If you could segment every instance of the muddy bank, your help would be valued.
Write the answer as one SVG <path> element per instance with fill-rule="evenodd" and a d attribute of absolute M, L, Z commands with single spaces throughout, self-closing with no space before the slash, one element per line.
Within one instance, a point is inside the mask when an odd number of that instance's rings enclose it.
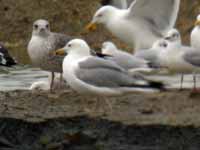
<path fill-rule="evenodd" d="M 12 118 L 19 119 L 31 122 L 41 122 L 45 121 L 49 119 L 63 118 L 70 118 L 80 116 L 86 116 L 94 118 L 99 117 L 103 119 L 120 122 L 124 124 L 134 124 L 143 125 L 150 124 L 173 125 L 178 125 L 185 126 L 189 125 L 200 126 L 200 121 L 199 117 L 200 111 L 200 95 L 194 95 L 190 93 L 190 91 L 179 92 L 179 91 L 162 92 L 158 93 L 137 93 L 125 96 L 114 98 L 107 98 L 107 99 L 112 107 L 112 112 L 109 106 L 104 99 L 100 98 L 99 99 L 92 97 L 84 97 L 79 95 L 71 90 L 65 91 L 58 91 L 53 94 L 46 92 L 33 92 L 25 91 L 3 92 L 0 93 L 0 117 Z"/>
<path fill-rule="evenodd" d="M 65 91 L 57 91 L 53 94 L 46 92 L 14 91 L 12 92 L 0 92 L 0 149 L 4 150 L 91 150 L 164 150 L 180 150 L 184 149 L 191 150 L 197 150 L 200 145 L 200 121 L 199 117 L 200 111 L 200 94 L 191 94 L 190 91 L 172 91 L 156 93 L 134 93 L 130 95 L 114 98 L 108 98 L 112 107 L 112 111 L 104 100 L 99 98 L 99 103 L 97 103 L 97 98 L 81 96 L 70 90 Z"/>
<path fill-rule="evenodd" d="M 200 143 L 199 139 L 200 137 L 200 129 L 191 126 L 185 127 L 181 126 L 181 127 L 168 126 L 152 125 L 141 126 L 135 125 L 125 125 L 119 122 L 115 122 L 102 119 L 98 118 L 94 119 L 86 117 L 77 117 L 69 119 L 64 118 L 55 120 L 51 120 L 41 123 L 34 124 L 25 122 L 19 120 L 5 119 L 0 119 L 0 146 L 1 150 L 70 150 L 170 150 L 195 150 L 199 149 Z"/>

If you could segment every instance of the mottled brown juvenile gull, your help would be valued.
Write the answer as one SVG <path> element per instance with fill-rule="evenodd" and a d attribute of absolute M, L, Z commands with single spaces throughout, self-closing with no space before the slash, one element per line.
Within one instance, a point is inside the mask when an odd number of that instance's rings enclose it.
<path fill-rule="evenodd" d="M 60 73 L 62 73 L 62 62 L 64 57 L 62 56 L 55 56 L 53 53 L 55 50 L 61 48 L 66 45 L 66 44 L 71 38 L 72 37 L 63 34 L 51 32 L 50 29 L 50 25 L 48 21 L 47 20 L 39 19 L 33 23 L 33 27 L 32 36 L 30 41 L 28 45 L 28 53 L 30 57 L 33 64 L 34 65 L 37 67 L 39 67 L 44 70 L 52 72 L 52 81 L 50 85 L 50 89 L 52 90 L 54 79 L 54 74 L 55 72 Z"/>
<path fill-rule="evenodd" d="M 102 24 L 117 37 L 134 48 L 135 51 L 142 49 L 151 48 L 152 44 L 157 40 L 163 37 L 169 29 L 173 28 L 177 19 L 177 15 L 179 10 L 180 0 L 134 0 L 128 9 L 121 9 L 111 6 L 103 6 L 95 13 L 91 22 L 87 27 L 88 30 L 95 30 L 97 24 Z"/>

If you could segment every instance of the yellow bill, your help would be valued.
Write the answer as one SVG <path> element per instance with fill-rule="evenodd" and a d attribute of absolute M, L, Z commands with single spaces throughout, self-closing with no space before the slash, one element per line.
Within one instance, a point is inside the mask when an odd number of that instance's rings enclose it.
<path fill-rule="evenodd" d="M 195 26 L 200 26 L 200 21 L 198 19 L 195 23 Z"/>
<path fill-rule="evenodd" d="M 89 23 L 86 27 L 85 29 L 88 31 L 95 31 L 97 28 L 97 24 L 95 23 Z"/>
<path fill-rule="evenodd" d="M 61 56 L 65 55 L 65 50 L 63 49 L 59 49 L 55 51 L 56 56 L 57 55 L 61 55 Z"/>

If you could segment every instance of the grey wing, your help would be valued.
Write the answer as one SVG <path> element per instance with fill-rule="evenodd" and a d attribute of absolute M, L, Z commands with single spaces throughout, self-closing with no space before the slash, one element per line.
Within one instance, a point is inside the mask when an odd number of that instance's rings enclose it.
<path fill-rule="evenodd" d="M 90 84 L 94 86 L 105 87 L 111 87 L 115 88 L 122 87 L 128 87 L 133 86 L 133 84 L 134 82 L 132 77 L 131 77 L 127 74 L 118 70 L 107 68 L 99 67 L 95 68 L 97 67 L 93 68 L 89 68 L 87 69 L 83 68 L 77 69 L 75 73 L 76 73 L 77 78 L 78 78 L 84 82 L 88 84 Z"/>
<path fill-rule="evenodd" d="M 128 86 L 132 84 L 133 84 L 133 78 L 125 71 L 119 66 L 113 62 L 108 60 L 106 60 L 96 57 L 89 57 L 89 58 L 83 61 L 79 62 L 79 69 L 76 70 L 76 74 L 79 79 L 89 84 L 95 85 L 96 86 L 109 87 L 113 87 Z"/>
<path fill-rule="evenodd" d="M 72 37 L 62 34 L 58 33 L 52 33 L 52 36 L 50 37 L 51 47 L 51 51 L 55 51 L 56 50 L 64 47 L 72 38 Z M 64 57 L 65 56 L 61 56 L 53 55 L 50 53 L 51 57 L 49 57 L 50 60 L 54 60 L 51 62 L 59 63 L 59 65 L 63 65 L 62 64 Z"/>
<path fill-rule="evenodd" d="M 129 17 L 142 17 L 144 22 L 145 21 L 150 26 L 156 27 L 155 28 L 155 30 L 158 30 L 162 32 L 165 32 L 170 29 L 174 27 L 178 14 L 180 4 L 180 0 L 135 0 L 131 5 L 129 8 Z"/>
<path fill-rule="evenodd" d="M 115 61 L 117 64 L 125 69 L 129 69 L 141 67 L 147 67 L 147 64 L 148 62 L 144 60 L 128 54 L 126 54 L 120 53 L 122 54 L 117 54 L 112 57 L 109 58 L 108 56 L 108 59 Z"/>
<path fill-rule="evenodd" d="M 80 62 L 79 64 L 80 68 L 85 69 L 101 68 L 105 68 L 118 71 L 123 72 L 124 72 L 126 71 L 114 62 L 113 61 L 102 58 L 97 57 L 93 56 L 92 56 L 90 57 L 86 60 Z"/>
<path fill-rule="evenodd" d="M 136 57 L 144 59 L 148 61 L 155 61 L 153 60 L 157 59 L 157 54 L 156 50 L 151 49 L 149 50 L 143 50 L 136 52 L 134 56 L 136 56 Z"/>
<path fill-rule="evenodd" d="M 56 50 L 62 48 L 73 38 L 69 36 L 64 34 L 57 33 L 53 33 L 52 36 L 52 37 L 54 40 L 53 39 L 54 43 L 54 48 L 52 48 Z"/>
<path fill-rule="evenodd" d="M 200 67 L 200 51 L 196 50 L 192 50 L 194 51 L 188 51 L 184 53 L 183 58 L 183 59 L 189 63 L 198 67 Z"/>

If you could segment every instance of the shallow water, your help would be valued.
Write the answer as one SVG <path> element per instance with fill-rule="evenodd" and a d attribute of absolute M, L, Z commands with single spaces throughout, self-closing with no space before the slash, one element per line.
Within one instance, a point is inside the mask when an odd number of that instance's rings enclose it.
<path fill-rule="evenodd" d="M 43 71 L 37 68 L 31 68 L 31 67 L 27 65 L 28 66 L 19 66 L 12 68 L 7 68 L 1 67 L 0 70 L 0 91 L 4 91 L 21 90 L 28 90 L 32 83 L 36 82 L 37 81 L 47 81 L 48 79 L 48 72 Z M 179 88 L 180 86 L 180 75 L 151 75 L 150 78 L 158 80 L 163 81 L 167 84 L 169 88 Z M 192 88 L 193 86 L 193 79 L 192 75 L 186 75 L 184 79 L 184 88 Z M 197 84 L 200 88 L 200 80 L 197 76 Z"/>
<path fill-rule="evenodd" d="M 17 67 L 6 69 L 8 68 L 1 67 L 0 72 L 0 91 L 4 91 L 21 90 L 28 90 L 32 83 L 38 81 L 47 81 L 48 79 L 48 72 L 42 71 L 40 69 L 36 68 L 32 68 L 28 66 L 17 66 Z"/>

